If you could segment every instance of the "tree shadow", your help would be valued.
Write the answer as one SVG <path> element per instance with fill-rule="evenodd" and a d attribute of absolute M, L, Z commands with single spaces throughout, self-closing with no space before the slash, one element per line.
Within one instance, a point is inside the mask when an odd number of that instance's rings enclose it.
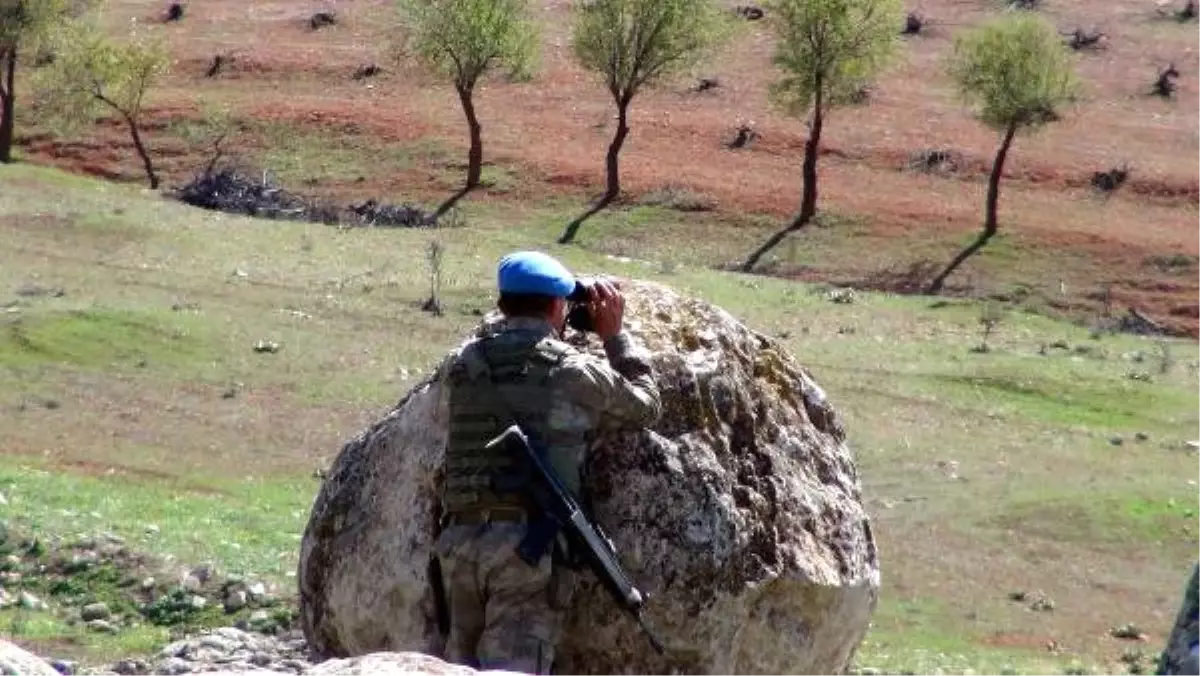
<path fill-rule="evenodd" d="M 614 200 L 614 196 L 606 195 L 599 199 L 593 206 L 570 222 L 558 240 L 558 244 L 570 244 L 574 239 L 579 229 L 584 222 L 596 214 L 609 206 Z"/>
<path fill-rule="evenodd" d="M 473 187 L 463 187 L 448 198 L 436 209 L 433 215 L 434 220 L 440 218 L 453 208 L 460 200 L 473 190 Z"/>

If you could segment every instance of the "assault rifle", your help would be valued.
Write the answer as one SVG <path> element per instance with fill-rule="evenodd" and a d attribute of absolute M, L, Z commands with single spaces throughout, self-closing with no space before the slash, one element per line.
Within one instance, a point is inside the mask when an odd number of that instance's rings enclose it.
<path fill-rule="evenodd" d="M 581 555 L 618 604 L 636 620 L 658 654 L 664 654 L 664 646 L 649 626 L 642 613 L 646 598 L 643 593 L 635 587 L 618 560 L 613 544 L 598 526 L 591 523 L 578 504 L 517 424 L 513 424 L 488 444 L 489 449 L 499 446 L 526 467 L 528 481 L 527 486 L 541 512 L 538 519 L 531 522 L 528 534 L 518 546 L 517 552 L 526 563 L 536 565 L 552 544 L 560 530 L 565 531 L 573 555 Z"/>

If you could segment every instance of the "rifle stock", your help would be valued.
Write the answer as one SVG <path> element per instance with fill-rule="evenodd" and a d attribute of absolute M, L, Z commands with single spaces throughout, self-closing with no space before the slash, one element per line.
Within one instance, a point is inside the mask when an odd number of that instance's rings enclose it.
<path fill-rule="evenodd" d="M 528 463 L 534 485 L 530 487 L 535 501 L 546 517 L 551 518 L 565 531 L 573 550 L 582 554 L 588 565 L 618 604 L 635 619 L 658 654 L 664 654 L 664 645 L 651 628 L 642 613 L 647 598 L 634 584 L 622 567 L 611 542 L 599 527 L 591 523 L 578 504 L 518 425 L 513 424 L 490 442 L 489 446 L 501 445 L 517 459 Z"/>

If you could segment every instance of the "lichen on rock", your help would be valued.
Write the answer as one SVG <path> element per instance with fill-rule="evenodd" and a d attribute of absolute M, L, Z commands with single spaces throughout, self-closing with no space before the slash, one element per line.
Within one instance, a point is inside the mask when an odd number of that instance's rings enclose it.
<path fill-rule="evenodd" d="M 595 439 L 587 468 L 593 515 L 613 539 L 632 578 L 651 596 L 646 613 L 667 644 L 666 656 L 657 656 L 589 573 L 576 597 L 554 668 L 561 673 L 837 673 L 848 665 L 867 628 L 880 585 L 877 556 L 854 464 L 837 414 L 816 382 L 776 341 L 751 330 L 719 308 L 648 282 L 625 282 L 626 326 L 651 352 L 663 399 L 663 418 L 650 430 L 603 430 Z M 316 500 L 302 544 L 299 575 L 302 626 L 316 656 L 326 657 L 410 650 L 439 654 L 442 644 L 434 616 L 428 573 L 447 423 L 444 387 L 434 374 L 413 388 L 385 418 L 346 445 L 335 461 Z M 569 339 L 584 350 L 604 354 L 596 337 L 576 334 Z"/>

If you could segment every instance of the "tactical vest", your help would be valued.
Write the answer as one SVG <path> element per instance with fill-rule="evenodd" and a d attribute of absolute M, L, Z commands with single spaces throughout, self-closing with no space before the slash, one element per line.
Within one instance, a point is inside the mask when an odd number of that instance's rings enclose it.
<path fill-rule="evenodd" d="M 488 450 L 485 445 L 512 423 L 517 422 L 527 434 L 534 435 L 543 428 L 553 400 L 549 380 L 554 368 L 568 355 L 567 345 L 519 331 L 486 337 L 466 346 L 449 374 L 449 440 L 446 457 L 443 508 L 446 512 L 526 505 L 525 494 L 496 484 L 496 477 L 514 474 L 515 461 L 500 449 Z"/>

